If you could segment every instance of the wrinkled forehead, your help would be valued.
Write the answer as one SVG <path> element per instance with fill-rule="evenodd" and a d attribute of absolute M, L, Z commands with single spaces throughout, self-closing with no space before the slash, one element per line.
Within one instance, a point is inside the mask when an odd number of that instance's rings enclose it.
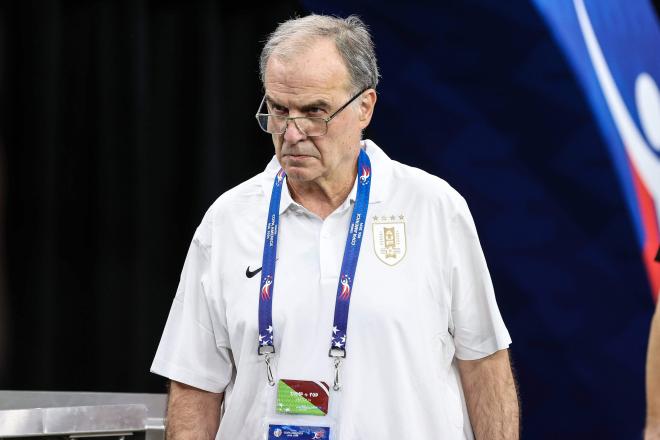
<path fill-rule="evenodd" d="M 347 68 L 333 41 L 329 39 L 318 39 L 313 41 L 297 43 L 293 42 L 282 43 L 270 57 L 266 65 L 264 80 L 264 86 L 267 96 L 274 97 L 285 95 L 291 98 L 306 95 L 324 95 L 326 99 L 344 99 L 351 87 L 350 78 Z"/>

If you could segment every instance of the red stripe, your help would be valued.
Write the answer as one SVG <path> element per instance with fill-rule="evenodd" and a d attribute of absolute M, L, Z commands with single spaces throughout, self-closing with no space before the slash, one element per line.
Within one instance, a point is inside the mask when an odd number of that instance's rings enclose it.
<path fill-rule="evenodd" d="M 653 261 L 660 245 L 659 228 L 659 224 L 654 205 L 653 199 L 632 163 L 628 160 L 629 165 L 633 179 L 634 188 L 637 195 L 638 205 L 644 233 L 644 239 L 642 247 L 642 258 L 646 269 L 654 300 L 657 301 L 660 290 L 660 263 Z"/>

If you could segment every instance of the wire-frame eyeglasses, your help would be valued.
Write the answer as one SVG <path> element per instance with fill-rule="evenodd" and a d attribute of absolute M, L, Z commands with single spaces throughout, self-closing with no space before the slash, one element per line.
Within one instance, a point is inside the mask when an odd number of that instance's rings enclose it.
<path fill-rule="evenodd" d="M 370 87 L 367 87 L 362 90 L 328 117 L 314 117 L 304 116 L 292 117 L 258 112 L 255 116 L 261 129 L 267 133 L 272 134 L 280 135 L 285 133 L 290 120 L 294 123 L 297 129 L 304 135 L 308 137 L 316 137 L 326 135 L 328 128 L 328 123 Z M 259 107 L 259 112 L 264 104 L 266 96 L 264 96 Z"/>

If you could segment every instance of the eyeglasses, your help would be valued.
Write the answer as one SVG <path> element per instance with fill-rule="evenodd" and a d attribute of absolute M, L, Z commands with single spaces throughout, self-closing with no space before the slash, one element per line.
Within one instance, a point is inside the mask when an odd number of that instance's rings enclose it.
<path fill-rule="evenodd" d="M 261 129 L 267 133 L 280 135 L 285 133 L 288 126 L 289 121 L 293 122 L 298 130 L 304 135 L 308 137 L 317 137 L 325 135 L 328 129 L 328 123 L 337 115 L 369 88 L 369 86 L 359 92 L 332 114 L 327 117 L 306 117 L 308 116 L 292 117 L 258 112 L 255 116 Z M 258 109 L 261 110 L 265 101 L 265 94 Z"/>

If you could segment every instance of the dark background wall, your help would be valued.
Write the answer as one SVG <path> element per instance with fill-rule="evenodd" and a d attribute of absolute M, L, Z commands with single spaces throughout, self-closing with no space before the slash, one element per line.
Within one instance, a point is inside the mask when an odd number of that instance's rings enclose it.
<path fill-rule="evenodd" d="M 372 28 L 383 75 L 375 118 L 367 134 L 394 158 L 443 177 L 466 197 L 475 218 L 505 321 L 514 341 L 511 348 L 520 383 L 525 439 L 636 438 L 644 425 L 643 370 L 652 299 L 614 169 L 582 93 L 562 55 L 531 3 L 479 1 L 393 3 L 336 1 L 268 2 L 251 8 L 210 1 L 13 1 L 0 4 L 0 119 L 3 221 L 4 279 L 0 293 L 0 342 L 4 331 L 5 349 L 0 351 L 0 388 L 163 392 L 164 380 L 147 373 L 176 288 L 187 245 L 206 208 L 220 193 L 261 170 L 272 153 L 269 138 L 258 131 L 253 115 L 262 95 L 256 70 L 260 43 L 278 22 L 304 11 L 360 15 Z"/>
<path fill-rule="evenodd" d="M 2 137 L 5 150 L 6 220 L 7 352 L 2 385 L 9 388 L 129 391 L 163 391 L 163 380 L 147 372 L 170 306 L 191 235 L 207 207 L 220 193 L 260 170 L 271 155 L 270 139 L 260 134 L 253 116 L 261 98 L 257 59 L 260 43 L 277 22 L 290 17 L 298 7 L 284 2 L 252 9 L 213 2 L 153 2 L 128 0 L 124 1 L 19 1 L 2 3 Z"/>

